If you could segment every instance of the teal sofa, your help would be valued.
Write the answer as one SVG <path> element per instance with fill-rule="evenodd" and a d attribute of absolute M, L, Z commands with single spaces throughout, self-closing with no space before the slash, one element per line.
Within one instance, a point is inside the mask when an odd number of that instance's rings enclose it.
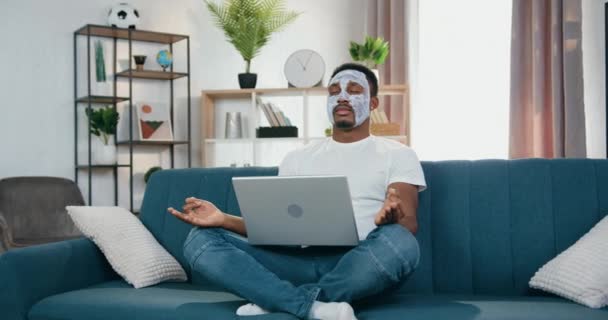
<path fill-rule="evenodd" d="M 421 246 L 421 262 L 413 275 L 394 291 L 353 303 L 359 319 L 431 320 L 560 319 L 608 320 L 608 309 L 591 309 L 561 298 L 530 289 L 527 282 L 537 269 L 573 243 L 608 213 L 608 160 L 560 160 L 526 159 L 519 160 L 444 161 L 422 163 L 429 188 L 420 194 L 418 239 Z M 193 196 L 210 200 L 227 212 L 240 214 L 231 183 L 232 176 L 277 175 L 277 168 L 219 168 L 215 169 L 180 169 L 160 171 L 154 174 L 148 184 L 141 213 L 141 220 L 163 246 L 181 262 L 191 278 L 189 283 L 165 283 L 142 289 L 133 289 L 115 274 L 98 248 L 90 241 L 83 238 L 10 251 L 0 256 L 0 320 L 110 319 L 235 319 L 235 309 L 245 301 L 224 291 L 188 268 L 182 255 L 182 244 L 191 227 L 166 213 L 167 206 L 180 207 L 186 197 Z M 293 319 L 291 315 L 276 313 L 250 319 Z"/>

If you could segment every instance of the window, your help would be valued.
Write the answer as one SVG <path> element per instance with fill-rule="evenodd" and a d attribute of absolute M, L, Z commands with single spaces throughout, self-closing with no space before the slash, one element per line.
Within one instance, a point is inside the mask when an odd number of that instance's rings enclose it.
<path fill-rule="evenodd" d="M 438 0 L 420 0 L 418 4 L 418 61 L 414 75 L 417 82 L 412 98 L 412 144 L 419 156 L 423 160 L 503 158 L 508 158 L 510 63 L 511 12 L 511 1 L 464 0 L 460 1 Z"/>

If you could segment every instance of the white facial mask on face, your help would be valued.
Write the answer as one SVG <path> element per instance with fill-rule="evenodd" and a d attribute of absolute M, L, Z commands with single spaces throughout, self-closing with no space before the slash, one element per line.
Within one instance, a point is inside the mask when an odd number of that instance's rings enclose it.
<path fill-rule="evenodd" d="M 333 113 L 335 108 L 338 106 L 338 101 L 342 99 L 348 101 L 353 110 L 355 117 L 355 127 L 359 126 L 369 117 L 370 113 L 369 107 L 370 103 L 370 93 L 369 84 L 364 73 L 354 70 L 344 70 L 335 75 L 329 82 L 329 86 L 338 83 L 340 86 L 340 93 L 336 95 L 329 95 L 327 102 L 327 113 L 332 124 L 335 124 Z M 347 87 L 350 82 L 356 83 L 362 86 L 364 89 L 362 94 L 350 95 L 347 91 Z"/>

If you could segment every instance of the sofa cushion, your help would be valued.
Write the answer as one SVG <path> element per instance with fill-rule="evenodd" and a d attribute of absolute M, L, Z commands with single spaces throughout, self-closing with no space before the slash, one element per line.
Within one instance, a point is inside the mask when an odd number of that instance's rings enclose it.
<path fill-rule="evenodd" d="M 558 297 L 510 296 L 455 295 L 428 295 L 398 294 L 376 298 L 354 305 L 359 320 L 371 319 L 392 320 L 434 320 L 439 319 L 462 320 L 570 320 L 576 319 L 597 320 L 608 318 L 608 309 L 591 309 Z"/>
<path fill-rule="evenodd" d="M 139 289 L 134 289 L 122 280 L 116 280 L 78 290 L 47 297 L 34 305 L 29 314 L 29 320 L 73 319 L 98 319 L 144 319 L 148 320 L 165 319 L 234 319 L 236 308 L 246 302 L 240 298 L 211 285 L 196 285 L 188 283 L 163 283 L 155 286 Z M 459 319 L 476 320 L 524 319 L 537 320 L 583 319 L 590 320 L 608 318 L 608 309 L 590 309 L 557 297 L 502 297 L 459 295 L 422 295 L 390 294 L 355 304 L 358 319 L 407 320 Z M 282 313 L 276 313 L 247 319 L 255 320 L 296 319 L 295 317 Z"/>
<path fill-rule="evenodd" d="M 114 206 L 67 206 L 68 213 L 79 229 L 99 247 L 115 271 L 136 288 L 140 288 L 156 284 L 164 281 L 177 280 L 186 281 L 187 277 L 181 266 L 156 240 L 150 231 L 146 229 L 139 219 L 126 209 Z"/>
<path fill-rule="evenodd" d="M 534 275 L 530 282 L 531 287 L 547 291 L 572 300 L 592 308 L 600 308 L 608 305 L 608 255 L 608 217 L 605 217 L 593 228 L 573 245 L 546 264 Z"/>
<path fill-rule="evenodd" d="M 92 320 L 123 319 L 145 319 L 149 320 L 158 319 L 231 319 L 234 315 L 236 308 L 244 303 L 241 298 L 211 286 L 201 286 L 188 283 L 168 282 L 145 288 L 135 289 L 123 280 L 116 280 L 82 289 L 55 295 L 45 298 L 34 305 L 29 313 L 29 320 L 70 319 L 88 319 Z"/>

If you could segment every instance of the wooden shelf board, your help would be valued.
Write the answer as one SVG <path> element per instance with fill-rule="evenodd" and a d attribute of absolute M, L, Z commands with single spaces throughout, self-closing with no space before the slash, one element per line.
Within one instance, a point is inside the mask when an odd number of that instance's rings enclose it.
<path fill-rule="evenodd" d="M 86 96 L 78 98 L 76 101 L 80 103 L 88 103 L 89 101 L 93 104 L 112 104 L 115 102 L 117 103 L 127 101 L 130 99 L 128 97 L 124 97 L 102 96 L 92 95 L 90 96 Z"/>
<path fill-rule="evenodd" d="M 133 145 L 173 145 L 188 144 L 188 141 L 148 141 L 134 140 L 132 141 Z M 117 145 L 129 145 L 130 141 L 119 141 L 118 140 Z"/>
<path fill-rule="evenodd" d="M 217 98 L 245 98 L 249 97 L 254 93 L 261 95 L 272 95 L 295 96 L 299 96 L 305 94 L 322 96 L 327 95 L 327 88 L 323 87 L 315 87 L 311 88 L 266 88 L 244 89 L 213 90 L 203 90 L 202 94 L 214 99 Z M 402 84 L 403 85 L 391 85 L 381 86 L 379 89 L 379 95 L 403 95 L 407 93 L 407 86 Z"/>
<path fill-rule="evenodd" d="M 130 167 L 130 165 L 126 164 L 105 164 L 101 165 L 97 164 L 93 164 L 90 166 L 93 169 L 108 169 L 122 167 Z M 78 165 L 77 168 L 80 169 L 88 169 L 89 167 L 89 166 L 85 164 L 83 165 Z"/>
<path fill-rule="evenodd" d="M 379 89 L 379 95 L 405 95 L 407 94 L 409 90 L 406 84 L 398 84 L 396 85 L 390 85 L 380 86 Z"/>
<path fill-rule="evenodd" d="M 300 142 L 311 141 L 316 141 L 325 139 L 328 137 L 318 137 L 300 138 L 286 137 L 284 138 L 252 138 L 231 139 L 213 138 L 203 140 L 207 144 L 233 143 L 271 142 L 284 141 L 296 141 Z M 390 139 L 401 140 L 406 139 L 408 136 L 377 136 L 382 137 Z"/>
<path fill-rule="evenodd" d="M 215 138 L 209 139 L 205 139 L 205 143 L 211 144 L 214 143 L 249 143 L 253 142 L 284 141 L 305 141 L 306 139 L 305 138 L 285 137 L 283 138 L 251 138 L 231 139 Z"/>
<path fill-rule="evenodd" d="M 174 72 L 168 72 L 152 70 L 136 71 L 138 70 L 127 70 L 117 73 L 117 76 L 129 78 L 130 77 L 135 78 L 157 80 L 171 80 L 180 78 L 188 76 L 188 73 Z M 132 71 L 130 76 L 129 71 Z"/>
<path fill-rule="evenodd" d="M 95 36 L 128 40 L 130 31 L 131 35 L 131 39 L 135 41 L 141 41 L 168 44 L 174 43 L 188 38 L 188 36 L 184 35 L 166 33 L 143 30 L 119 28 L 107 26 L 89 24 L 84 26 L 76 31 L 76 34 L 83 35 L 91 34 L 91 36 Z"/>

